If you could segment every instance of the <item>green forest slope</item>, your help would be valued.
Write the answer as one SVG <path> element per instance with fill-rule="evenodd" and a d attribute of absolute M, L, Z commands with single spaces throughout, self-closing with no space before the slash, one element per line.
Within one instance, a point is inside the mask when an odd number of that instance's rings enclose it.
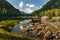
<path fill-rule="evenodd" d="M 20 11 L 19 10 L 14 8 L 10 3 L 5 0 L 0 0 L 0 17 L 3 16 L 1 17 L 6 16 L 11 16 L 9 17 L 13 16 L 17 16 L 20 15 Z"/>
<path fill-rule="evenodd" d="M 51 0 L 49 1 L 40 9 L 33 12 L 32 13 L 32 14 L 37 15 L 44 16 L 45 15 L 49 16 L 51 14 L 53 17 L 55 15 L 60 16 L 59 12 L 60 14 L 60 0 Z M 54 14 L 54 15 L 53 16 L 53 14 Z"/>

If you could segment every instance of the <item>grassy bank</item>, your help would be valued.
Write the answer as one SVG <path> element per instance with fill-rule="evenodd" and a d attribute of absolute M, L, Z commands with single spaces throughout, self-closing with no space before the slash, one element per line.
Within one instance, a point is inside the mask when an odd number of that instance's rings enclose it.
<path fill-rule="evenodd" d="M 8 31 L 11 31 L 12 28 L 21 21 L 24 19 L 1 19 L 0 22 L 0 28 L 4 29 Z"/>
<path fill-rule="evenodd" d="M 13 34 L 6 31 L 0 28 L 0 40 L 31 40 L 31 39 L 21 35 Z"/>
<path fill-rule="evenodd" d="M 10 33 L 11 29 L 17 24 L 24 19 L 1 19 L 0 22 L 0 40 L 31 40 L 31 39 L 22 35 L 19 35 Z M 8 33 L 8 31 L 9 31 L 9 32 Z"/>

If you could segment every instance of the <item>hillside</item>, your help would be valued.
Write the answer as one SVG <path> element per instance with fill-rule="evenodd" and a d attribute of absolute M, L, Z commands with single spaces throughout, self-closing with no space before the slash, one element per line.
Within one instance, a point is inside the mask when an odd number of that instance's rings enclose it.
<path fill-rule="evenodd" d="M 51 0 L 47 2 L 40 10 L 41 11 L 45 11 L 46 10 L 58 8 L 59 10 L 60 6 L 60 0 Z"/>
<path fill-rule="evenodd" d="M 16 16 L 26 15 L 28 14 L 22 13 L 17 9 L 12 6 L 8 1 L 4 0 L 0 0 L 0 17 L 7 17 L 5 16 L 9 17 Z"/>
<path fill-rule="evenodd" d="M 32 13 L 32 14 L 36 14 L 40 15 L 41 11 L 42 12 L 44 13 L 49 10 L 50 10 L 51 13 L 51 10 L 60 9 L 60 0 L 51 0 L 49 1 L 40 9 L 33 12 Z M 44 11 L 45 12 L 43 12 L 43 11 Z M 56 11 L 55 10 L 55 12 L 56 12 Z"/>
<path fill-rule="evenodd" d="M 0 17 L 3 16 L 1 17 L 6 16 L 11 16 L 9 17 L 13 16 L 17 16 L 20 15 L 20 11 L 19 10 L 14 8 L 10 3 L 5 0 L 0 0 Z"/>

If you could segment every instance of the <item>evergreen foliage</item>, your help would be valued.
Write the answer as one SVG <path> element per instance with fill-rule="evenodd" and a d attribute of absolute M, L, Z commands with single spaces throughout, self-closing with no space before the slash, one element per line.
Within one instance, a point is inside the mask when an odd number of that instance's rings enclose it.
<path fill-rule="evenodd" d="M 20 11 L 12 6 L 10 3 L 5 0 L 0 0 L 0 17 L 6 16 L 4 17 L 8 16 L 7 17 L 15 16 L 19 16 L 20 15 Z"/>
<path fill-rule="evenodd" d="M 60 14 L 60 0 L 51 0 L 49 1 L 40 9 L 33 12 L 32 13 L 33 15 L 46 16 L 60 16 L 59 12 Z"/>

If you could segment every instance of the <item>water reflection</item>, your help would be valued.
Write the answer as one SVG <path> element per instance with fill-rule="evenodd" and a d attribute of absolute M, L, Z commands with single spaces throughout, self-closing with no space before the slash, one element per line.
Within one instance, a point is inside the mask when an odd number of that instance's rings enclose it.
<path fill-rule="evenodd" d="M 31 26 L 33 26 L 29 23 L 33 20 L 23 20 L 25 21 L 21 21 L 19 24 L 15 25 L 11 32 L 14 33 L 19 34 L 20 32 L 21 34 L 24 29 L 25 27 L 25 30 L 29 28 Z"/>

